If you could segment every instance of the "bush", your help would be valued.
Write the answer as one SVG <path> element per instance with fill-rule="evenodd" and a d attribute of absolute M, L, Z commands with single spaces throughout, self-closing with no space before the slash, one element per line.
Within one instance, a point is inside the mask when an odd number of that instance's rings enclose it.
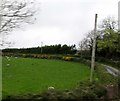
<path fill-rule="evenodd" d="M 66 61 L 72 61 L 74 59 L 71 57 L 66 56 L 68 57 L 66 57 L 65 55 L 62 59 Z"/>
<path fill-rule="evenodd" d="M 82 94 L 82 98 L 81 96 L 82 101 L 96 101 L 98 99 L 96 94 L 91 91 L 87 92 L 83 92 Z"/>
<path fill-rule="evenodd" d="M 120 76 L 118 76 L 118 90 L 120 93 Z M 120 95 L 120 94 L 119 93 L 119 95 Z"/>
<path fill-rule="evenodd" d="M 79 84 L 74 88 L 76 89 L 68 90 L 56 90 L 58 89 L 47 90 L 39 94 L 29 94 L 21 96 L 14 96 L 10 97 L 11 101 L 15 101 L 13 99 L 30 99 L 30 101 L 36 101 L 34 100 L 45 101 L 51 100 L 56 101 L 62 100 L 69 101 L 67 100 L 71 101 L 70 100 L 74 101 L 78 100 L 76 101 L 95 101 L 99 100 L 100 97 L 104 97 L 106 95 L 105 88 L 100 85 L 96 84 L 97 83 L 92 83 L 88 81 L 86 81 L 84 82 L 77 83 Z M 10 99 L 8 98 L 7 98 L 8 101 Z"/>
<path fill-rule="evenodd" d="M 85 94 L 85 95 L 87 98 L 91 98 L 92 99 L 94 98 L 94 99 L 100 98 L 100 97 L 106 96 L 107 92 L 106 88 L 103 86 L 95 82 L 94 83 L 92 83 L 88 81 L 81 82 L 78 85 L 76 89 L 77 93 L 81 93 L 82 92 L 82 96 L 84 96 L 83 94 Z M 87 93 L 90 93 L 88 95 L 86 95 Z M 88 97 L 88 96 L 90 96 Z M 90 95 L 89 95 L 90 94 Z"/>
<path fill-rule="evenodd" d="M 102 87 L 104 86 L 99 86 L 99 85 L 93 89 L 93 91 L 97 96 L 99 98 L 103 97 L 101 96 L 106 96 L 107 92 L 106 88 Z"/>
<path fill-rule="evenodd" d="M 107 72 L 105 68 L 102 66 L 104 65 L 96 64 L 97 66 L 95 70 L 95 73 L 98 77 L 101 83 L 105 85 L 108 84 L 116 84 L 117 82 L 117 77 L 115 77 Z"/>

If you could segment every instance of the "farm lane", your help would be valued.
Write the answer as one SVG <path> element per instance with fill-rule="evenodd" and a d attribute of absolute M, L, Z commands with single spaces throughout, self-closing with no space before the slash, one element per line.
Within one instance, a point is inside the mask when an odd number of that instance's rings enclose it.
<path fill-rule="evenodd" d="M 107 65 L 102 64 L 109 73 L 115 76 L 120 76 L 120 71 L 117 69 Z"/>

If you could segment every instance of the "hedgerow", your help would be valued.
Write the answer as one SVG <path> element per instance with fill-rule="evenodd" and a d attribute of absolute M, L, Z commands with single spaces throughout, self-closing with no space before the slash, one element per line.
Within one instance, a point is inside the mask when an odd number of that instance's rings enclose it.
<path fill-rule="evenodd" d="M 37 101 L 35 100 L 42 101 L 50 101 L 48 100 L 57 101 L 63 100 L 66 101 L 70 100 L 77 101 L 99 101 L 100 99 L 104 99 L 104 97 L 105 97 L 107 93 L 106 88 L 101 85 L 100 85 L 96 83 L 92 83 L 88 81 L 86 81 L 78 83 L 76 87 L 74 89 L 68 90 L 56 90 L 58 89 L 47 90 L 39 94 L 29 94 L 21 96 L 9 96 L 5 99 L 1 100 L 4 101 L 9 101 L 7 100 L 15 101 L 17 99 L 21 99 L 25 100 L 24 99 L 32 101 Z"/>

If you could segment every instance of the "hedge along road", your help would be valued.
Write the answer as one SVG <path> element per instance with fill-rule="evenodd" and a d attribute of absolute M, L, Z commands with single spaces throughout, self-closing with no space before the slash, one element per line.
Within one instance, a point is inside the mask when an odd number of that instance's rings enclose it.
<path fill-rule="evenodd" d="M 82 80 L 88 80 L 89 78 L 90 72 L 90 68 L 86 65 L 74 62 L 71 62 L 59 60 L 51 60 L 43 59 L 25 58 L 16 58 L 12 57 L 7 60 L 8 59 L 4 57 L 3 60 L 3 95 L 7 96 L 8 95 L 14 95 L 32 93 L 37 93 L 41 92 L 45 90 L 50 86 L 52 86 L 58 89 L 69 89 L 74 88 L 77 83 Z"/>
<path fill-rule="evenodd" d="M 102 64 L 109 73 L 115 76 L 120 76 L 120 71 L 117 69 L 107 65 L 104 65 Z"/>

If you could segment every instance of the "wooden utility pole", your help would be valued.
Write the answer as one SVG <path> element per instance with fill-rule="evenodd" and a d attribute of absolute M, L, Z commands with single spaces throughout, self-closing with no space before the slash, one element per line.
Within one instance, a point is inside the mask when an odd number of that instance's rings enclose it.
<path fill-rule="evenodd" d="M 41 42 L 41 55 L 43 52 L 43 42 Z"/>
<path fill-rule="evenodd" d="M 95 14 L 95 19 L 94 32 L 93 42 L 92 51 L 91 64 L 91 68 L 90 81 L 91 83 L 93 80 L 93 75 L 95 64 L 95 56 L 96 42 L 96 38 L 97 34 L 96 36 L 97 28 L 97 14 Z"/>
<path fill-rule="evenodd" d="M 2 101 L 2 48 L 4 47 L 1 47 L 2 46 L 2 42 L 3 38 L 2 40 L 3 36 L 0 40 L 0 80 L 1 81 L 0 84 L 0 101 Z M 2 18 L 1 13 L 0 11 L 0 30 L 1 28 L 1 24 Z M 0 31 L 0 34 L 2 37 L 1 33 Z M 0 10 L 1 11 L 1 8 Z"/>

